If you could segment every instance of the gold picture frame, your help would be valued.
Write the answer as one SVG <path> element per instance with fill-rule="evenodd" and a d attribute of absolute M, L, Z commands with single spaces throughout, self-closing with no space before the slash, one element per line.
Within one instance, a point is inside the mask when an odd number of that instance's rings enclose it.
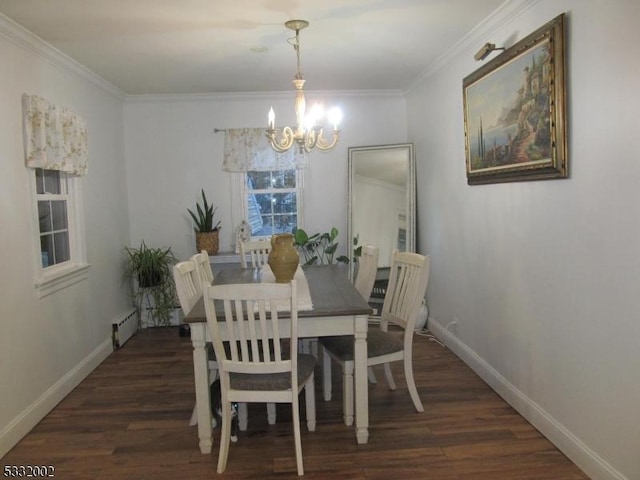
<path fill-rule="evenodd" d="M 568 165 L 566 139 L 566 106 L 564 31 L 565 15 L 561 14 L 480 68 L 463 79 L 463 95 L 466 163 L 468 185 L 562 178 L 568 178 Z"/>

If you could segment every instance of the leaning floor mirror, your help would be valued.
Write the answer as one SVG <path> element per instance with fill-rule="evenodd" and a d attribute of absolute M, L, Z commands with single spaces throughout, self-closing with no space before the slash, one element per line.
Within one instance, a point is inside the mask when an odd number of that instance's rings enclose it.
<path fill-rule="evenodd" d="M 348 153 L 349 182 L 348 187 L 348 227 L 349 251 L 353 257 L 355 249 L 366 244 L 379 247 L 378 278 L 383 279 L 390 266 L 392 252 L 396 249 L 403 251 L 415 251 L 415 165 L 413 143 L 402 144 L 350 147 Z M 354 262 L 351 262 L 353 275 Z"/>

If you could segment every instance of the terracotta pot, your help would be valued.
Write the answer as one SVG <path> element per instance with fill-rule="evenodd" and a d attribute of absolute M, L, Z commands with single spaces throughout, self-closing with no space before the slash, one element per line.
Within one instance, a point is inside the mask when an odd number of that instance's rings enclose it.
<path fill-rule="evenodd" d="M 276 279 L 276 283 L 287 283 L 292 280 L 299 263 L 299 256 L 297 250 L 293 244 L 294 240 L 294 235 L 288 234 L 276 234 L 271 237 L 271 250 L 268 256 L 268 263 Z"/>
<path fill-rule="evenodd" d="M 216 230 L 211 232 L 196 233 L 196 249 L 198 253 L 205 249 L 209 255 L 217 255 L 219 248 L 219 232 L 220 231 Z"/>

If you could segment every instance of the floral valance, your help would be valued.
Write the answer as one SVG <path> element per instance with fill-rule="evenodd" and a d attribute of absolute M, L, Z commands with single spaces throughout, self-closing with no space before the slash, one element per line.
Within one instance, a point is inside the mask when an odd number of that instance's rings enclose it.
<path fill-rule="evenodd" d="M 306 155 L 297 154 L 297 148 L 292 148 L 283 153 L 277 153 L 271 147 L 265 135 L 265 129 L 255 128 L 243 128 L 239 129 L 229 129 L 225 131 L 224 156 L 222 170 L 232 172 L 263 171 L 293 169 L 302 169 L 306 164 Z"/>
<path fill-rule="evenodd" d="M 86 123 L 84 119 L 65 108 L 57 106 L 38 96 L 24 94 L 22 98 L 25 153 L 26 166 L 30 168 L 39 168 L 62 171 L 74 175 L 85 175 L 87 171 L 88 159 L 87 136 Z"/>

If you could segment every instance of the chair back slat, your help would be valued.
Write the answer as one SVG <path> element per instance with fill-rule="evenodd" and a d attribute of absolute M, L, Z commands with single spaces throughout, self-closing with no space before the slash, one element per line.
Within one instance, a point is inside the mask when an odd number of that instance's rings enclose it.
<path fill-rule="evenodd" d="M 355 287 L 365 300 L 369 301 L 375 281 L 377 272 L 379 251 L 377 247 L 369 245 L 363 245 L 358 263 L 357 272 L 354 284 Z"/>
<path fill-rule="evenodd" d="M 213 284 L 214 277 L 209 259 L 209 256 L 206 250 L 202 250 L 201 252 L 192 256 L 191 259 L 196 265 L 198 272 L 200 276 L 201 284 L 204 286 Z"/>
<path fill-rule="evenodd" d="M 221 369 L 221 376 L 224 372 L 249 373 L 275 373 L 292 372 L 296 366 L 297 346 L 297 302 L 296 281 L 286 284 L 250 284 L 216 285 L 207 287 L 204 292 L 207 320 L 216 353 Z M 290 319 L 290 328 L 287 332 L 280 331 L 281 323 L 279 313 L 285 309 Z M 280 343 L 283 338 L 291 338 L 292 351 L 290 356 L 285 356 Z M 228 353 L 224 349 L 219 330 L 224 325 L 229 341 Z M 215 301 L 221 301 L 224 308 L 224 314 L 215 311 Z M 297 389 L 297 379 L 294 383 Z"/>
<path fill-rule="evenodd" d="M 250 257 L 251 263 L 251 267 L 256 268 L 260 268 L 268 264 L 268 256 L 271 249 L 271 244 L 269 241 L 261 240 L 254 240 L 252 241 L 240 242 L 240 253 L 241 265 L 243 268 L 247 268 L 247 253 Z"/>
<path fill-rule="evenodd" d="M 412 332 L 415 324 L 418 311 L 427 289 L 430 266 L 430 257 L 414 253 L 394 251 L 388 287 L 384 301 L 381 319 L 381 328 L 386 331 L 390 322 L 404 328 L 407 332 Z"/>
<path fill-rule="evenodd" d="M 173 266 L 173 275 L 179 302 L 184 314 L 188 314 L 202 295 L 202 286 L 199 275 L 195 263 L 190 260 L 180 262 Z"/>

